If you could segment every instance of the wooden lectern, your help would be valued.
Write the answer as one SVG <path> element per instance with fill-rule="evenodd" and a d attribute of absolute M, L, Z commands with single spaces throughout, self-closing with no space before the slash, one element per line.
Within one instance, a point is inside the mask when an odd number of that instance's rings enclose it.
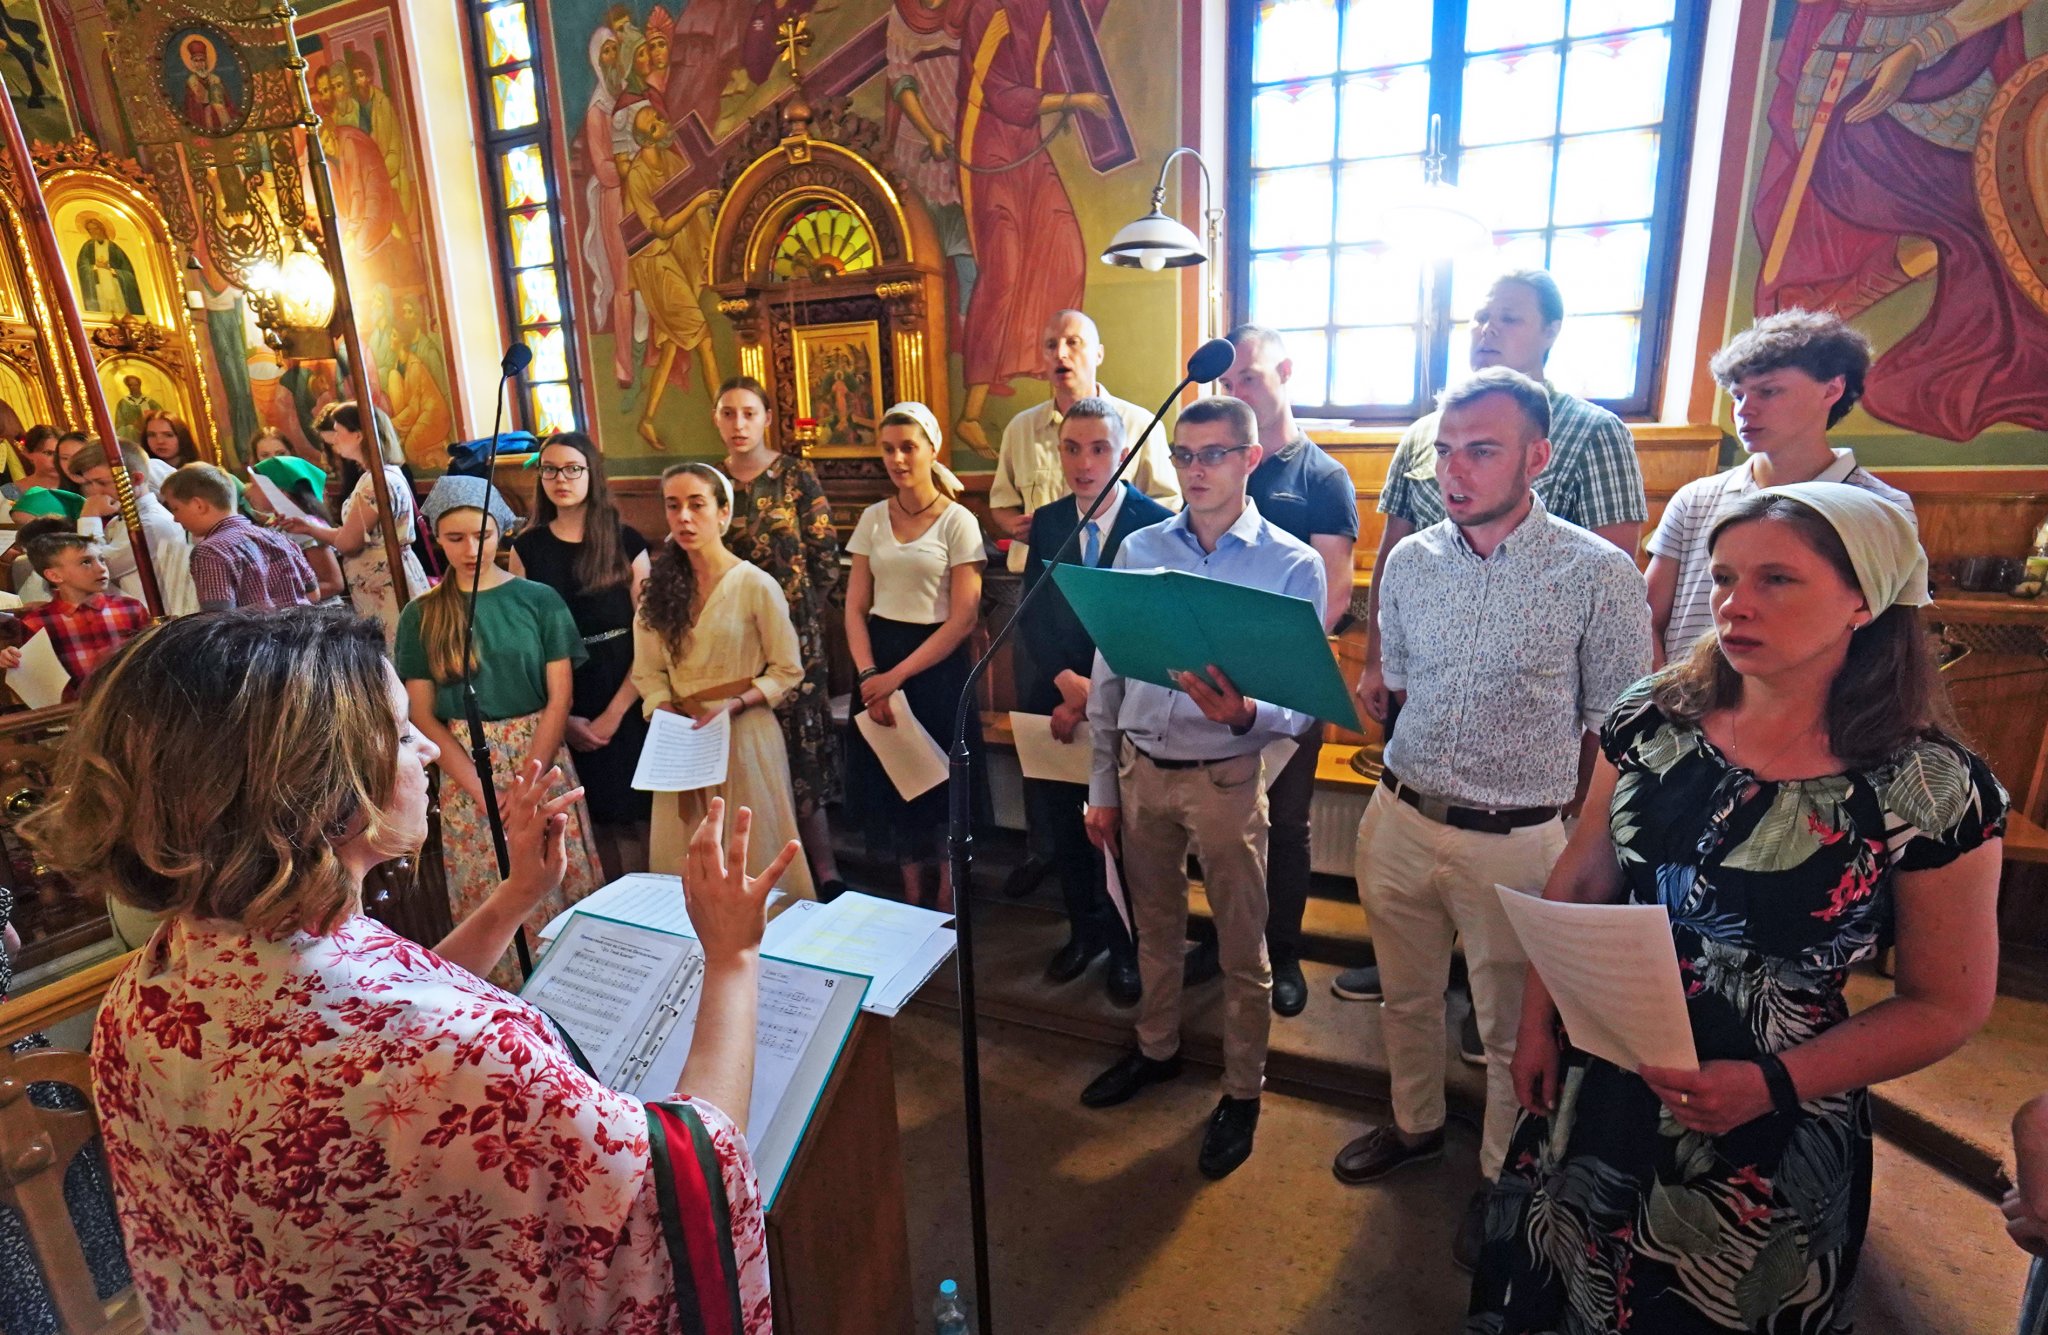
<path fill-rule="evenodd" d="M 905 1189 L 897 1115 L 889 1021 L 865 1012 L 857 1020 L 766 1221 L 776 1335 L 911 1335 L 913 1323 Z"/>

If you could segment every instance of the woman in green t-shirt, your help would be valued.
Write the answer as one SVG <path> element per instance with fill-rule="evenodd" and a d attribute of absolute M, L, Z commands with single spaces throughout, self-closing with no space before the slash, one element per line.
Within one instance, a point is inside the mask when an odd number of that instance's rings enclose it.
<path fill-rule="evenodd" d="M 487 897 L 500 878 L 464 719 L 462 666 L 465 613 L 473 585 L 476 589 L 476 620 L 471 664 L 497 792 L 508 792 L 515 772 L 530 759 L 561 770 L 556 794 L 579 783 L 564 736 L 573 696 L 573 669 L 588 656 L 569 610 L 555 589 L 508 574 L 496 565 L 497 550 L 514 517 L 501 496 L 482 479 L 450 476 L 438 480 L 423 510 L 446 559 L 447 575 L 439 585 L 402 609 L 394 648 L 395 668 L 407 687 L 412 722 L 440 748 L 442 842 L 453 918 L 458 924 Z M 568 866 L 560 890 L 544 898 L 527 922 L 532 939 L 552 917 L 602 884 L 588 812 L 580 800 L 571 810 L 566 839 Z M 515 987 L 516 973 L 509 953 L 491 972 L 491 982 Z"/>

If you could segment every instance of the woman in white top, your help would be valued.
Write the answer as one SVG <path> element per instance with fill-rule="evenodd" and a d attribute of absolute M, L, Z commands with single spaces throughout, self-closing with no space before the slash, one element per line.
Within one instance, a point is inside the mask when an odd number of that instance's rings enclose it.
<path fill-rule="evenodd" d="M 342 569 L 355 612 L 382 622 L 387 645 L 394 643 L 401 609 L 380 524 L 372 476 L 367 471 L 372 446 L 365 432 L 362 411 L 354 401 L 343 401 L 327 408 L 317 423 L 317 432 L 341 464 L 343 485 L 347 489 L 339 524 L 331 527 L 313 519 L 286 519 L 278 527 L 295 535 L 310 536 L 334 548 L 342 556 Z M 403 458 L 387 420 L 379 412 L 376 423 L 385 475 L 400 541 L 407 600 L 421 596 L 430 587 L 424 571 L 408 544 L 414 528 L 414 496 L 395 458 Z"/>
<path fill-rule="evenodd" d="M 958 501 L 959 482 L 936 458 L 942 436 L 934 414 L 922 403 L 906 402 L 891 407 L 881 419 L 880 448 L 895 494 L 865 509 L 846 548 L 853 558 L 844 617 L 849 649 L 859 673 L 859 707 L 884 726 L 903 726 L 902 705 L 942 748 L 950 749 L 955 712 L 971 666 L 967 643 L 977 623 L 986 550 L 980 526 Z M 908 801 L 901 797 L 857 727 L 848 734 L 846 811 L 861 824 L 874 855 L 891 858 L 901 867 L 907 900 L 950 911 L 953 895 L 942 862 L 939 836 L 947 824 L 947 798 L 944 784 Z M 986 785 L 979 781 L 981 746 L 978 711 L 969 710 L 968 739 L 978 776 L 973 789 L 985 806 Z"/>

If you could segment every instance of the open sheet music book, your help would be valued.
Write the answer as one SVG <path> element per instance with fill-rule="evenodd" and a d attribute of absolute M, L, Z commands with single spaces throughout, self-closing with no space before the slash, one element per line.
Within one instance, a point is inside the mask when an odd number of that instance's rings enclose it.
<path fill-rule="evenodd" d="M 667 1100 L 676 1092 L 694 1033 L 705 970 L 703 948 L 690 936 L 574 910 L 520 993 L 569 1034 L 603 1084 L 646 1101 Z M 771 1207 L 860 1010 L 869 980 L 862 976 L 764 956 L 761 963 L 754 1078 L 745 1130 L 767 1207 Z"/>

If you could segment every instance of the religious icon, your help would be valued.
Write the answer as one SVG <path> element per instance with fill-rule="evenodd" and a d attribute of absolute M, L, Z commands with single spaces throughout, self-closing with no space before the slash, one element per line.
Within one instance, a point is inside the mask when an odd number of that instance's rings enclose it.
<path fill-rule="evenodd" d="M 161 54 L 162 89 L 174 112 L 192 131 L 215 138 L 235 132 L 246 118 L 249 104 L 249 74 L 239 49 L 226 34 L 209 25 L 185 25 L 168 33 Z"/>
<path fill-rule="evenodd" d="M 58 143 L 70 139 L 76 132 L 68 103 L 63 73 L 57 63 L 62 53 L 53 48 L 46 6 L 36 0 L 0 0 L 0 81 L 4 81 L 25 134 L 32 143 Z"/>
<path fill-rule="evenodd" d="M 873 322 L 813 326 L 796 330 L 793 337 L 799 417 L 816 419 L 818 427 L 817 443 L 820 448 L 864 449 L 873 445 L 881 415 L 879 397 L 882 380 L 879 353 L 879 327 Z"/>
<path fill-rule="evenodd" d="M 187 400 L 169 372 L 150 358 L 131 355 L 108 359 L 97 368 L 102 386 L 114 415 L 117 433 L 122 438 L 140 442 L 142 422 L 150 415 L 165 411 L 189 421 Z"/>
<path fill-rule="evenodd" d="M 130 373 L 120 377 L 125 394 L 113 404 L 116 432 L 120 438 L 139 442 L 142 437 L 142 423 L 147 416 L 164 411 L 165 404 L 147 393 L 141 376 Z"/>
<path fill-rule="evenodd" d="M 130 256 L 113 237 L 106 219 L 97 213 L 81 213 L 76 221 L 87 237 L 76 253 L 75 266 L 81 302 L 85 313 L 116 318 L 145 314 L 135 266 Z"/>

